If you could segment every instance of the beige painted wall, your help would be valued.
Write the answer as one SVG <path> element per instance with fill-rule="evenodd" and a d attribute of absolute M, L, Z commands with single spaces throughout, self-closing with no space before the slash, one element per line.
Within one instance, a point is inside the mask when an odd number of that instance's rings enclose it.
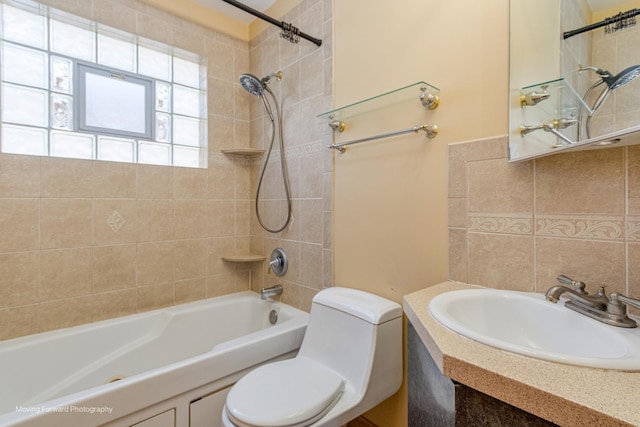
<path fill-rule="evenodd" d="M 387 108 L 389 115 L 384 118 L 373 115 L 360 115 L 336 141 L 342 141 L 410 127 L 417 121 L 440 126 L 440 135 L 430 142 L 414 134 L 357 145 L 341 155 L 336 153 L 334 161 L 334 267 L 336 285 L 364 289 L 400 302 L 403 295 L 447 279 L 447 162 L 446 147 L 448 143 L 505 133 L 507 125 L 508 70 L 508 0 L 442 2 L 433 0 L 405 0 L 400 8 L 396 2 L 334 1 L 334 105 L 338 107 L 421 80 L 441 88 L 441 104 L 436 111 L 425 111 L 411 102 Z M 406 426 L 406 399 L 404 390 L 366 415 L 379 426 Z"/>

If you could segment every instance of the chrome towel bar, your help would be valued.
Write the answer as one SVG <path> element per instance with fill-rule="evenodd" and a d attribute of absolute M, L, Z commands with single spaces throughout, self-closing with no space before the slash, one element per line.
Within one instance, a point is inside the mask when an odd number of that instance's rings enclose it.
<path fill-rule="evenodd" d="M 431 139 L 436 137 L 438 133 L 438 127 L 435 125 L 416 125 L 411 128 L 393 132 L 385 133 L 373 136 L 341 143 L 336 144 L 336 143 L 329 145 L 328 148 L 335 149 L 343 153 L 346 151 L 346 146 L 359 143 L 400 135 L 412 132 L 417 133 L 420 131 L 424 131 L 427 138 Z"/>

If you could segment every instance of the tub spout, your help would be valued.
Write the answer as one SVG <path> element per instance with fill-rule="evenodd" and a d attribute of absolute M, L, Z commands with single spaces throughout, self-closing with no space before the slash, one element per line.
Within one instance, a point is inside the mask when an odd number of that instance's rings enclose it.
<path fill-rule="evenodd" d="M 262 300 L 266 300 L 270 297 L 280 295 L 283 293 L 283 289 L 282 285 L 278 284 L 268 288 L 262 288 L 261 291 L 261 298 Z"/>

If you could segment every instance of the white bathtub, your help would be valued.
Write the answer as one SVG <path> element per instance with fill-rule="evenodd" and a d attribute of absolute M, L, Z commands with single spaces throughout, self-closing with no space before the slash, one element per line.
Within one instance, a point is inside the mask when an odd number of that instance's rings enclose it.
<path fill-rule="evenodd" d="M 87 427 L 108 424 L 114 426 L 183 426 L 216 425 L 227 389 L 252 368 L 267 361 L 293 357 L 300 346 L 308 320 L 308 314 L 281 303 L 261 300 L 257 293 L 243 292 L 235 294 L 100 322 L 0 342 L 0 426 Z M 276 325 L 270 325 L 269 314 L 273 309 L 278 313 Z"/>

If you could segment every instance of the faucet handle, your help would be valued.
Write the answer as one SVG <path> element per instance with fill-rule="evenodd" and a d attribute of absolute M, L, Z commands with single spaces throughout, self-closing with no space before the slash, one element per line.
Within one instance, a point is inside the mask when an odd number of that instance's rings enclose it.
<path fill-rule="evenodd" d="M 573 287 L 575 291 L 582 295 L 586 295 L 588 293 L 585 291 L 586 285 L 584 282 L 574 280 L 570 278 L 565 275 L 559 275 L 557 278 L 558 282 Z"/>
<path fill-rule="evenodd" d="M 607 306 L 607 313 L 613 318 L 617 320 L 617 326 L 633 328 L 637 326 L 637 322 L 627 316 L 627 305 L 640 309 L 640 301 L 619 294 L 613 291 L 610 295 L 610 300 Z"/>
<path fill-rule="evenodd" d="M 616 305 L 623 304 L 634 307 L 635 308 L 640 309 L 640 300 L 637 300 L 614 292 L 610 294 L 610 300 L 612 304 Z"/>

